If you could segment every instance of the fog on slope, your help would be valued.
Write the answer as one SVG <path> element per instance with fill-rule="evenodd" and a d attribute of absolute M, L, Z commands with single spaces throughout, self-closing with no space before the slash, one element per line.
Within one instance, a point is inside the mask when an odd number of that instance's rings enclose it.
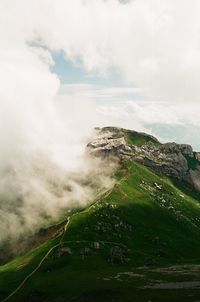
<path fill-rule="evenodd" d="M 189 0 L 148 0 L 120 1 L 110 0 L 104 1 L 60 0 L 56 1 L 46 0 L 0 0 L 0 119 L 1 123 L 0 132 L 0 236 L 2 240 L 10 236 L 15 237 L 26 230 L 32 231 L 47 219 L 56 217 L 65 206 L 88 202 L 94 196 L 97 187 L 104 187 L 102 180 L 106 179 L 106 185 L 111 183 L 100 174 L 108 175 L 100 163 L 90 165 L 84 157 L 84 148 L 92 129 L 96 124 L 95 110 L 92 98 L 74 98 L 68 99 L 58 95 L 60 84 L 58 77 L 50 71 L 53 63 L 52 52 L 62 51 L 67 59 L 83 68 L 87 74 L 96 73 L 104 75 L 114 70 L 122 75 L 123 80 L 141 88 L 145 95 L 186 102 L 189 100 L 198 102 L 200 93 L 198 80 L 200 72 L 199 45 L 199 1 L 195 0 L 192 6 Z M 95 181 L 94 185 L 83 182 L 84 176 Z"/>
<path fill-rule="evenodd" d="M 94 198 L 100 189 L 107 188 L 113 183 L 109 176 L 112 171 L 112 164 L 105 166 L 97 161 L 91 160 L 85 154 L 85 147 L 92 134 L 92 130 L 95 123 L 94 102 L 90 99 L 67 98 L 59 95 L 60 83 L 58 77 L 49 70 L 53 62 L 49 51 L 32 45 L 26 41 L 26 26 L 19 28 L 11 23 L 7 29 L 0 27 L 0 82 L 0 119 L 1 123 L 0 132 L 0 242 L 9 239 L 16 239 L 21 235 L 32 232 L 56 219 L 63 213 L 64 209 L 79 206 L 84 206 Z"/>
<path fill-rule="evenodd" d="M 114 183 L 110 177 L 115 166 L 113 162 L 105 163 L 90 157 L 85 150 L 87 143 L 93 135 L 94 112 L 92 100 L 62 97 L 62 95 L 49 95 L 52 85 L 48 89 L 42 82 L 40 94 L 32 101 L 35 91 L 32 84 L 28 82 L 25 88 L 31 96 L 23 97 L 24 90 L 17 91 L 16 95 L 9 97 L 9 92 L 5 95 L 7 99 L 5 103 L 2 95 L 0 105 L 5 107 L 1 115 L 2 126 L 0 134 L 1 151 L 0 156 L 0 242 L 7 240 L 15 241 L 22 235 L 33 233 L 41 227 L 51 223 L 68 212 L 67 209 L 85 206 L 90 203 L 101 190 L 107 189 Z M 22 85 L 25 77 L 21 77 L 19 65 L 17 82 Z M 52 78 L 55 82 L 55 76 L 47 74 L 47 81 Z M 39 86 L 36 76 L 33 84 Z M 30 77 L 29 70 L 27 70 L 27 77 Z"/>
<path fill-rule="evenodd" d="M 111 180 L 110 176 L 113 171 L 115 163 L 103 163 L 99 160 L 89 158 L 85 153 L 84 160 L 84 164 L 79 162 L 79 171 L 70 172 L 66 169 L 57 164 L 52 159 L 48 158 L 48 154 L 34 151 L 30 154 L 22 153 L 1 169 L 0 194 L 0 217 L 1 221 L 0 228 L 0 241 L 8 240 L 15 241 L 21 236 L 33 233 L 42 227 L 49 225 L 60 217 L 66 217 L 67 210 L 84 207 L 90 203 L 103 189 L 107 189 L 113 185 L 113 181 Z"/>

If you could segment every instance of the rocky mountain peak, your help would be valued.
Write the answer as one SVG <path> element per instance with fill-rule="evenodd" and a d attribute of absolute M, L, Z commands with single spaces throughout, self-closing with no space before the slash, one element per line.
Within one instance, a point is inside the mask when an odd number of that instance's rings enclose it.
<path fill-rule="evenodd" d="M 95 156 L 106 157 L 118 157 L 120 161 L 127 160 L 134 160 L 143 164 L 151 168 L 157 172 L 181 181 L 185 181 L 200 192 L 200 153 L 194 152 L 191 146 L 186 144 L 176 144 L 175 142 L 162 144 L 154 137 L 148 134 L 115 127 L 106 127 L 104 128 L 96 128 L 96 136 L 93 141 L 90 142 L 87 147 L 89 153 Z"/>

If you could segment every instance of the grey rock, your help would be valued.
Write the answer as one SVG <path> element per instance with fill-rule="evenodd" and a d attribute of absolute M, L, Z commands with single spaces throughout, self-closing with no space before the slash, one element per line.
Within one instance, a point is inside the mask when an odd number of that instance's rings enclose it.
<path fill-rule="evenodd" d="M 98 242 L 93 242 L 91 245 L 92 248 L 97 250 L 100 249 L 100 243 Z"/>
<path fill-rule="evenodd" d="M 154 184 L 156 188 L 156 189 L 161 190 L 162 190 L 162 186 L 157 184 L 158 183 L 154 183 Z"/>
<path fill-rule="evenodd" d="M 173 142 L 174 143 L 169 143 L 163 144 L 161 149 L 166 153 L 180 153 L 186 156 L 194 157 L 194 155 L 193 150 L 191 146 L 186 144 L 177 144 Z"/>
<path fill-rule="evenodd" d="M 185 178 L 185 180 L 193 186 L 194 186 L 195 189 L 199 192 L 200 192 L 200 169 L 198 168 L 195 170 L 190 170 L 188 174 Z"/>
<path fill-rule="evenodd" d="M 111 248 L 110 253 L 110 259 L 112 264 L 116 264 L 123 263 L 123 259 L 124 255 L 123 254 L 123 250 L 122 248 L 118 246 L 115 246 Z"/>
<path fill-rule="evenodd" d="M 67 247 L 62 247 L 58 249 L 56 254 L 58 258 L 59 257 L 63 257 L 61 256 L 72 254 L 71 248 Z"/>
<path fill-rule="evenodd" d="M 91 250 L 90 248 L 83 248 L 80 252 L 80 253 L 84 259 L 84 256 L 86 256 L 90 255 L 92 251 Z"/>
<path fill-rule="evenodd" d="M 158 143 L 157 139 L 150 135 L 120 128 L 110 127 L 103 128 L 98 128 L 96 138 L 87 145 L 87 151 L 92 155 L 98 157 L 116 157 L 121 161 L 128 159 L 136 161 L 155 170 L 157 172 L 181 181 L 183 180 L 200 192 L 200 153 L 194 152 L 191 146 L 186 144 L 167 143 L 163 144 L 156 144 Z M 146 142 L 140 146 L 129 143 L 126 138 L 128 133 L 131 133 L 137 136 L 141 135 L 146 138 Z M 197 164 L 195 168 L 191 169 L 188 164 L 188 158 L 195 159 L 197 160 Z"/>

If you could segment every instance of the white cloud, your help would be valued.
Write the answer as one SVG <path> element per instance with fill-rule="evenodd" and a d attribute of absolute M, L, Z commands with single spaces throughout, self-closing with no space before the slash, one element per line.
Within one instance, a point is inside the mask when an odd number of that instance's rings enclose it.
<path fill-rule="evenodd" d="M 141 94 L 141 89 L 133 87 L 115 87 L 109 86 L 111 87 L 107 87 L 100 85 L 96 85 L 80 83 L 76 84 L 72 84 L 65 84 L 61 85 L 59 92 L 59 95 L 69 95 L 78 97 L 83 98 L 89 98 L 95 100 L 99 99 L 99 101 L 105 101 L 103 102 L 109 103 L 109 101 L 119 101 L 127 98 L 136 97 Z"/>
<path fill-rule="evenodd" d="M 77 97 L 70 100 L 66 98 L 64 103 L 62 96 L 57 95 L 60 85 L 58 77 L 50 71 L 50 67 L 53 62 L 49 51 L 43 48 L 33 46 L 34 26 L 37 22 L 38 4 L 31 1 L 15 3 L 11 1 L 0 1 L 0 8 L 0 119 L 1 123 L 0 134 L 0 241 L 22 234 L 26 231 L 32 232 L 51 218 L 55 219 L 60 213 L 62 209 L 71 205 L 88 203 L 94 192 L 91 186 L 83 185 L 80 175 L 74 174 L 77 170 L 88 178 L 94 172 L 89 170 L 88 161 L 83 156 L 88 136 L 91 135 L 93 124 L 93 108 L 92 101 L 88 99 L 81 100 Z M 101 181 L 101 171 L 97 164 L 97 170 L 99 174 L 94 177 L 100 187 L 105 184 Z"/>
<path fill-rule="evenodd" d="M 56 178 L 56 184 L 59 188 L 61 170 L 74 171 L 84 150 L 85 141 L 95 124 L 113 124 L 145 131 L 147 122 L 158 123 L 190 124 L 199 126 L 199 107 L 191 102 L 199 102 L 200 96 L 199 78 L 200 74 L 199 38 L 200 22 L 199 16 L 200 2 L 196 0 L 191 1 L 187 0 L 143 0 L 127 1 L 123 4 L 115 0 L 56 0 L 0 0 L 0 118 L 1 122 L 0 137 L 0 193 L 1 205 L 6 215 L 2 214 L 0 232 L 4 233 L 9 226 L 9 222 L 18 216 L 9 210 L 17 191 L 16 209 L 22 213 L 28 209 L 34 216 L 27 216 L 33 226 L 38 215 L 42 220 L 41 210 L 51 215 L 58 204 L 52 189 L 52 178 Z M 71 86 L 59 94 L 60 84 L 58 77 L 50 71 L 53 51 L 63 51 L 67 59 L 81 66 L 89 73 L 98 73 L 105 76 L 114 72 L 120 75 L 123 80 L 130 84 L 130 88 L 109 88 L 99 89 L 88 86 L 76 87 L 78 92 Z M 155 96 L 175 103 L 179 100 L 187 102 L 185 106 L 153 103 L 138 103 L 111 107 L 99 105 L 97 111 L 94 100 L 124 98 L 131 93 L 140 93 L 149 96 Z M 75 184 L 73 189 L 80 200 L 79 189 Z M 86 201 L 88 187 L 85 192 L 81 191 Z M 18 209 L 19 200 L 23 201 Z M 18 220 L 19 225 L 25 223 Z M 62 206 L 63 199 L 59 201 Z"/>
<path fill-rule="evenodd" d="M 35 30 L 45 45 L 53 50 L 63 49 L 67 58 L 75 62 L 80 62 L 88 72 L 97 72 L 105 74 L 114 70 L 119 73 L 124 80 L 135 85 L 143 90 L 148 95 L 159 97 L 172 101 L 195 101 L 199 102 L 200 98 L 199 78 L 200 74 L 200 58 L 199 54 L 200 40 L 200 22 L 199 18 L 200 2 L 196 0 L 191 1 L 187 0 L 135 0 L 123 5 L 117 1 L 111 0 L 84 1 L 78 0 L 73 1 L 60 0 L 55 3 L 47 1 L 40 1 L 41 12 L 38 17 L 39 21 L 38 26 Z M 44 10 L 48 6 L 48 13 L 44 18 Z"/>
<path fill-rule="evenodd" d="M 171 141 L 176 141 L 182 143 L 190 143 L 196 150 L 200 150 L 200 104 L 196 103 L 191 105 L 190 103 L 183 103 L 180 107 L 180 103 L 147 100 L 145 97 L 143 97 L 140 90 L 136 88 L 120 88 L 112 87 L 106 88 L 102 86 L 94 85 L 82 84 L 69 84 L 61 86 L 60 92 L 64 99 L 66 97 L 69 99 L 76 96 L 81 100 L 86 98 L 96 102 L 96 107 L 94 107 L 94 113 L 96 109 L 95 120 L 96 126 L 107 126 L 109 125 L 122 127 L 150 133 L 158 137 L 162 142 Z"/>
<path fill-rule="evenodd" d="M 83 66 L 87 72 L 106 74 L 114 70 L 121 75 L 122 79 L 142 89 L 146 95 L 151 95 L 173 101 L 179 100 L 199 102 L 200 98 L 199 78 L 200 74 L 200 58 L 199 54 L 200 44 L 200 21 L 199 16 L 200 2 L 196 0 L 191 1 L 187 0 L 142 0 L 128 1 L 125 5 L 116 0 L 84 0 L 60 0 L 56 1 L 46 0 L 20 0 L 16 2 L 9 0 L 1 0 L 1 33 L 6 27 L 7 30 L 3 40 L 8 46 L 14 43 L 18 43 L 23 39 L 32 43 L 37 41 L 53 51 L 63 50 L 66 57 L 75 63 Z M 12 31 L 12 39 L 9 38 Z"/>
<path fill-rule="evenodd" d="M 99 126 L 106 125 L 112 125 L 149 133 L 157 137 L 161 142 L 174 141 L 178 143 L 186 143 L 191 144 L 196 151 L 200 151 L 200 104 L 192 105 L 188 104 L 178 105 L 179 104 L 159 102 L 149 102 L 139 100 L 141 101 L 124 101 L 124 103 L 110 105 L 99 105 L 97 109 L 99 116 L 98 118 Z"/>

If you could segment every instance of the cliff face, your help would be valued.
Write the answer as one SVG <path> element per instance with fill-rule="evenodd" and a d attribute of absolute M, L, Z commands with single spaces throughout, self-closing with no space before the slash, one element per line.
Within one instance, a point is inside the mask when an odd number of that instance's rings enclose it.
<path fill-rule="evenodd" d="M 143 164 L 151 168 L 157 172 L 181 181 L 185 181 L 198 191 L 200 192 L 200 157 L 199 153 L 195 153 L 190 145 L 184 144 L 168 143 L 162 144 L 154 137 L 150 135 L 120 128 L 110 127 L 104 128 L 96 128 L 96 138 L 87 145 L 90 154 L 103 157 L 112 156 L 117 157 L 121 160 L 134 160 Z"/>

